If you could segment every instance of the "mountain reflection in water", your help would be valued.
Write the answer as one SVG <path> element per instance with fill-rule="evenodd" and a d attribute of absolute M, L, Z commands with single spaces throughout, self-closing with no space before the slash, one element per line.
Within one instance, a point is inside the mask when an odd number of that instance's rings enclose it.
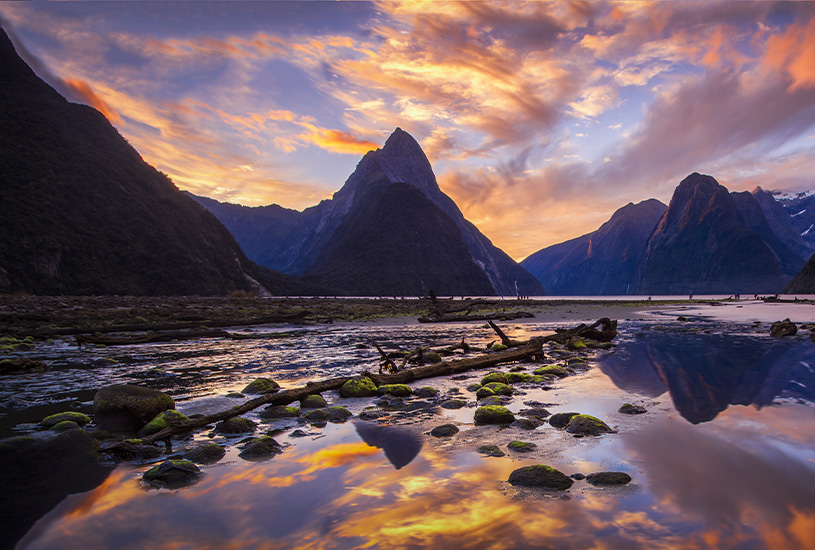
<path fill-rule="evenodd" d="M 619 388 L 654 398 L 668 391 L 678 412 L 687 420 L 695 424 L 712 420 L 730 405 L 752 405 L 760 409 L 780 397 L 811 402 L 815 401 L 815 345 L 809 339 L 797 338 L 774 339 L 756 335 L 688 334 L 641 332 L 632 340 L 620 342 L 615 353 L 601 360 L 600 368 Z"/>
<path fill-rule="evenodd" d="M 354 423 L 356 431 L 362 440 L 370 446 L 382 449 L 389 462 L 398 470 L 410 463 L 420 452 L 422 445 L 421 439 L 415 434 L 406 429 L 395 426 L 379 425 L 360 421 Z"/>

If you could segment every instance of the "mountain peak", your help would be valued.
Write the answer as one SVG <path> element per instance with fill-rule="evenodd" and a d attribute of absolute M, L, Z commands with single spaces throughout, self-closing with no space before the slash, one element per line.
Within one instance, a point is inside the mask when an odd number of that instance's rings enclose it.
<path fill-rule="evenodd" d="M 396 155 L 401 156 L 407 154 L 419 154 L 424 155 L 420 145 L 409 133 L 397 127 L 392 133 L 386 141 L 381 151 L 385 154 Z"/>

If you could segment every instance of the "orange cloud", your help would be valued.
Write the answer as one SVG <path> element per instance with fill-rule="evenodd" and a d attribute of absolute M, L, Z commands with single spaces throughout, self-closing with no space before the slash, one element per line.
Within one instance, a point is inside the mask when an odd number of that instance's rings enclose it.
<path fill-rule="evenodd" d="M 815 88 L 815 18 L 812 18 L 806 26 L 796 23 L 789 26 L 784 34 L 770 36 L 767 41 L 766 62 L 772 67 L 786 71 L 791 79 L 790 91 L 794 91 L 800 88 Z"/>
<path fill-rule="evenodd" d="M 311 124 L 303 124 L 311 132 L 302 134 L 298 138 L 306 142 L 311 143 L 329 151 L 344 154 L 364 154 L 371 150 L 377 149 L 380 145 L 368 140 L 360 139 L 345 132 L 339 130 L 320 128 Z"/>
<path fill-rule="evenodd" d="M 64 84 L 81 99 L 81 101 L 93 107 L 102 113 L 110 121 L 115 124 L 121 123 L 121 117 L 110 105 L 97 95 L 88 83 L 84 81 L 76 79 L 64 79 Z"/>

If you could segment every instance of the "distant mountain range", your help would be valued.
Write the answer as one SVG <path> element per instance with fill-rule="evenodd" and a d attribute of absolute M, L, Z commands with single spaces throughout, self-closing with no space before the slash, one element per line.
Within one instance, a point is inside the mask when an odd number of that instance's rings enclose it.
<path fill-rule="evenodd" d="M 203 197 L 193 197 L 216 215 L 233 234 L 252 259 L 287 274 L 300 275 L 345 294 L 372 295 L 424 295 L 431 290 L 440 295 L 543 295 L 541 283 L 489 241 L 475 226 L 466 220 L 454 202 L 440 190 L 428 159 L 415 139 L 398 127 L 379 150 L 368 152 L 342 187 L 333 197 L 301 212 L 285 209 L 275 205 L 253 208 L 214 201 Z"/>
<path fill-rule="evenodd" d="M 297 279 L 268 270 L 250 261 L 230 234 L 216 218 L 176 188 L 168 178 L 146 163 L 99 111 L 87 106 L 70 103 L 44 82 L 20 59 L 7 35 L 0 28 L 0 178 L 3 194 L 0 204 L 0 292 L 23 292 L 36 294 L 223 295 L 239 289 L 261 293 L 309 292 L 312 288 Z"/>
<path fill-rule="evenodd" d="M 617 211 L 608 222 L 596 231 L 573 240 L 548 247 L 529 256 L 521 264 L 545 285 L 550 294 L 561 295 L 642 294 L 777 293 L 800 271 L 815 249 L 815 240 L 807 240 L 798 230 L 804 221 L 796 222 L 789 212 L 790 207 L 776 201 L 773 195 L 758 188 L 752 192 L 730 193 L 712 177 L 693 173 L 680 183 L 667 207 L 652 199 L 635 205 L 630 204 Z"/>

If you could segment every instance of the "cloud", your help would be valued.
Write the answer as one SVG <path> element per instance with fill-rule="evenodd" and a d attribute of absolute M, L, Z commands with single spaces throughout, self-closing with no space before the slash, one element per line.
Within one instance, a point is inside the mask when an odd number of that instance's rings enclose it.
<path fill-rule="evenodd" d="M 67 79 L 63 81 L 66 87 L 70 89 L 74 95 L 78 97 L 81 102 L 86 103 L 98 110 L 109 120 L 115 124 L 121 123 L 121 118 L 118 113 L 96 94 L 88 83 L 81 80 L 73 79 Z"/>
<path fill-rule="evenodd" d="M 374 150 L 380 148 L 378 144 L 368 140 L 360 139 L 346 132 L 338 130 L 322 128 L 312 125 L 305 125 L 309 132 L 300 135 L 298 138 L 304 141 L 315 145 L 329 151 L 344 154 L 364 154 L 370 150 Z"/>

